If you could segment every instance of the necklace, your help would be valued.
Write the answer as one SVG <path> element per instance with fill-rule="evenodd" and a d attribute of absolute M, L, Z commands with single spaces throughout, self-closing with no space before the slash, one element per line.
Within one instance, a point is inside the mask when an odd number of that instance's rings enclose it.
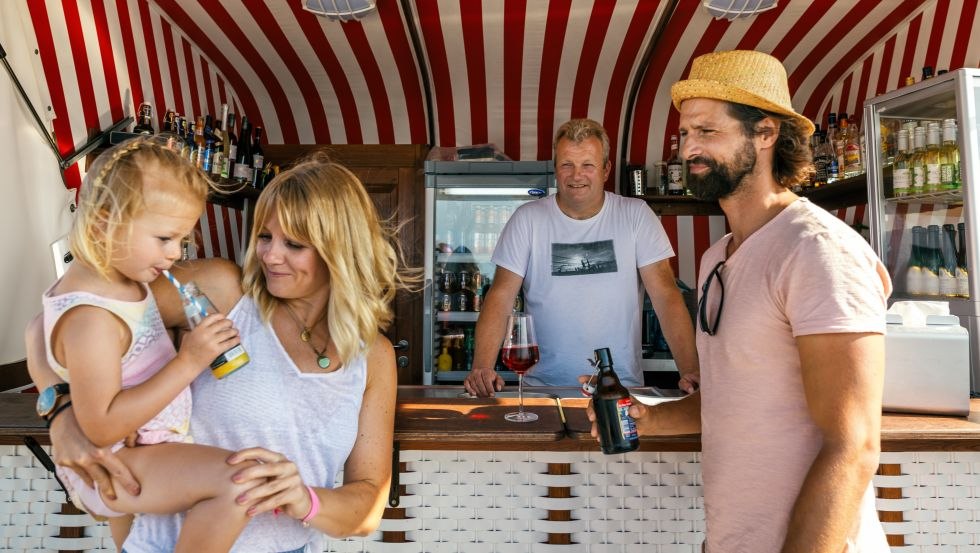
<path fill-rule="evenodd" d="M 296 323 L 302 330 L 300 337 L 303 342 L 308 344 L 316 356 L 318 366 L 322 369 L 326 370 L 330 367 L 331 361 L 325 354 L 329 341 L 329 337 L 327 343 L 322 349 L 318 350 L 312 342 L 312 337 L 311 328 L 306 326 L 296 314 L 288 303 L 281 302 L 286 307 L 287 311 Z M 323 318 L 322 315 L 313 325 L 314 328 Z"/>

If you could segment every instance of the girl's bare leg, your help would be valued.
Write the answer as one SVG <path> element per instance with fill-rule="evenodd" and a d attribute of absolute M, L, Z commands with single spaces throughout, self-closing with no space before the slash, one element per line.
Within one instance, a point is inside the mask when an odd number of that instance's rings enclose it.
<path fill-rule="evenodd" d="M 131 528 L 134 517 L 134 515 L 123 515 L 125 516 L 109 518 L 108 523 L 112 538 L 118 551 L 122 551 L 122 546 Z"/>
<path fill-rule="evenodd" d="M 119 512 L 169 514 L 187 511 L 174 552 L 227 552 L 231 547 L 249 520 L 245 508 L 237 504 L 235 499 L 248 488 L 231 482 L 231 475 L 245 467 L 227 465 L 226 460 L 231 452 L 223 449 L 195 444 L 166 443 L 118 450 L 117 454 L 141 484 L 141 495 L 130 496 L 117 486 L 118 499 L 105 502 L 111 508 Z"/>

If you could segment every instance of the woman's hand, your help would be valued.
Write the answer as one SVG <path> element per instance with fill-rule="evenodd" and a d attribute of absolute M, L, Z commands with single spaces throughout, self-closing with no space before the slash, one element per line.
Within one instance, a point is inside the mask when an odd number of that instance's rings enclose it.
<path fill-rule="evenodd" d="M 227 459 L 229 464 L 234 465 L 250 461 L 249 466 L 235 473 L 231 479 L 236 483 L 254 482 L 253 487 L 236 499 L 239 504 L 248 506 L 247 515 L 254 516 L 269 511 L 282 512 L 294 519 L 301 520 L 310 512 L 312 506 L 309 493 L 300 476 L 296 465 L 282 454 L 262 448 L 248 448 L 235 453 Z"/>
<path fill-rule="evenodd" d="M 129 495 L 136 496 L 140 494 L 140 486 L 126 465 L 107 448 L 99 448 L 86 438 L 75 418 L 73 412 L 69 411 L 56 418 L 52 423 L 49 432 L 52 443 L 53 460 L 57 465 L 71 469 L 79 475 L 88 486 L 96 485 L 110 500 L 117 497 L 113 484 L 120 484 Z"/>

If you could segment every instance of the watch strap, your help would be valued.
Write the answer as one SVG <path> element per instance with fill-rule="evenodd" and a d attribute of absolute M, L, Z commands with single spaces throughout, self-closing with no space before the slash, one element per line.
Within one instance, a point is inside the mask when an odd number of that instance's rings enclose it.
<path fill-rule="evenodd" d="M 62 404 L 57 407 L 46 419 L 46 424 L 49 429 L 54 419 L 65 410 L 72 405 L 72 401 L 68 400 Z"/>

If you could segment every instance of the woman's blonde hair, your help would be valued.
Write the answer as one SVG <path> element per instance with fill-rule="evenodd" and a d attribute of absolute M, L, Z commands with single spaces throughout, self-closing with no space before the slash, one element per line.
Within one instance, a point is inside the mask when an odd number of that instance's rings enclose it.
<path fill-rule="evenodd" d="M 323 152 L 315 153 L 277 176 L 263 191 L 256 204 L 253 225 L 243 271 L 243 291 L 254 299 L 264 320 L 268 322 L 280 300 L 270 294 L 256 249 L 257 238 L 272 217 L 276 217 L 284 233 L 289 239 L 311 245 L 328 268 L 330 292 L 326 318 L 330 334 L 342 359 L 349 360 L 366 351 L 374 342 L 379 332 L 387 329 L 393 318 L 391 303 L 398 289 L 407 288 L 413 278 L 400 268 L 402 256 L 395 243 L 393 230 L 380 221 L 374 205 L 362 183 L 350 170 L 332 161 Z"/>
<path fill-rule="evenodd" d="M 146 136 L 134 138 L 108 149 L 98 157 L 86 175 L 79 193 L 78 209 L 69 237 L 69 245 L 74 257 L 90 266 L 102 276 L 108 278 L 112 262 L 115 235 L 118 230 L 131 230 L 132 220 L 145 208 L 144 177 L 148 171 L 164 176 L 168 189 L 164 191 L 174 204 L 200 203 L 202 210 L 212 184 L 204 172 L 170 148 L 161 137 Z"/>

